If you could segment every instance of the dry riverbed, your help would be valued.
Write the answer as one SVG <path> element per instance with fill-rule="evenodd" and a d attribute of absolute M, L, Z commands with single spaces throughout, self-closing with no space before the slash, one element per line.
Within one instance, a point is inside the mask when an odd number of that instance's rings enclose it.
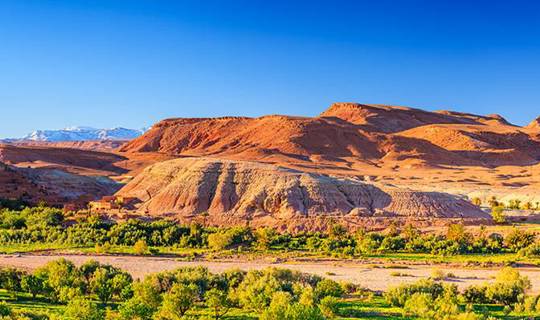
<path fill-rule="evenodd" d="M 285 268 L 327 277 L 339 281 L 347 281 L 359 284 L 368 289 L 384 291 L 390 287 L 407 282 L 414 282 L 422 278 L 429 278 L 435 268 L 446 274 L 451 273 L 452 277 L 445 279 L 446 282 L 455 284 L 460 288 L 464 288 L 473 284 L 479 284 L 492 281 L 500 268 L 435 267 L 431 265 L 424 265 L 420 264 L 396 267 L 380 264 L 369 264 L 350 262 L 295 262 L 275 263 L 264 261 L 244 261 L 240 260 L 230 261 L 182 261 L 174 258 L 158 257 L 87 255 L 51 255 L 22 254 L 18 255 L 0 255 L 0 266 L 10 266 L 30 270 L 36 269 L 50 261 L 61 258 L 65 258 L 79 265 L 91 259 L 121 268 L 129 272 L 136 278 L 140 278 L 150 273 L 160 272 L 186 266 L 207 266 L 211 272 L 217 273 L 231 269 L 251 270 L 272 267 Z M 533 285 L 532 292 L 540 293 L 540 268 L 530 267 L 519 268 L 520 273 L 529 277 Z"/>

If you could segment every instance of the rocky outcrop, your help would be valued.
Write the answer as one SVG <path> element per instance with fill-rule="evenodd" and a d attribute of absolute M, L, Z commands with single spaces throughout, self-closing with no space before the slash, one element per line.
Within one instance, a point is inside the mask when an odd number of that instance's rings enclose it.
<path fill-rule="evenodd" d="M 7 199 L 19 199 L 32 204 L 36 204 L 41 201 L 43 201 L 51 205 L 62 205 L 67 202 L 78 200 L 82 198 L 87 199 L 95 199 L 105 195 L 111 195 L 119 189 L 119 184 L 107 178 L 101 177 L 90 177 L 71 174 L 60 170 L 42 169 L 20 168 L 10 166 L 0 162 L 0 198 Z"/>
<path fill-rule="evenodd" d="M 222 160 L 211 158 L 186 158 L 162 162 L 149 167 L 119 191 L 120 195 L 140 198 L 141 204 L 138 210 L 152 215 L 169 216 L 181 219 L 195 218 L 205 212 L 209 212 L 209 220 L 221 224 L 233 221 L 242 222 L 251 221 L 264 224 L 273 225 L 276 219 L 295 221 L 299 219 L 327 217 L 357 219 L 373 217 L 442 218 L 489 218 L 486 214 L 468 202 L 448 194 L 413 191 L 391 187 L 383 187 L 370 184 L 354 179 L 339 178 L 293 170 L 271 165 L 245 161 Z"/>
<path fill-rule="evenodd" d="M 527 124 L 526 129 L 528 129 L 532 131 L 539 132 L 540 134 L 540 117 L 539 117 L 534 120 L 528 125 Z"/>

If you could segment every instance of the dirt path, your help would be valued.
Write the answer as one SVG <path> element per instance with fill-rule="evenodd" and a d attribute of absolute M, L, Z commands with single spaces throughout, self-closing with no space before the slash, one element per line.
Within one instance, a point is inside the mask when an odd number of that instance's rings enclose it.
<path fill-rule="evenodd" d="M 58 258 L 65 258 L 79 265 L 91 259 L 119 267 L 129 272 L 136 278 L 141 278 L 148 274 L 173 269 L 184 266 L 206 266 L 212 272 L 218 273 L 227 270 L 236 268 L 244 270 L 263 269 L 269 267 L 287 268 L 330 278 L 339 281 L 349 281 L 373 290 L 384 290 L 404 282 L 413 282 L 430 276 L 434 267 L 430 265 L 412 265 L 404 269 L 396 269 L 374 268 L 373 265 L 345 262 L 316 262 L 288 263 L 272 263 L 265 261 L 180 261 L 174 258 L 155 257 L 119 256 L 57 255 L 47 255 L 25 254 L 23 255 L 0 255 L 0 266 L 10 266 L 32 270 Z M 445 273 L 453 273 L 456 277 L 446 281 L 454 284 L 461 288 L 476 284 L 492 281 L 500 268 L 486 269 L 437 267 Z M 532 291 L 540 294 L 540 268 L 530 268 L 520 268 L 520 273 L 529 277 L 533 286 Z M 408 276 L 392 276 L 396 271 Z"/>

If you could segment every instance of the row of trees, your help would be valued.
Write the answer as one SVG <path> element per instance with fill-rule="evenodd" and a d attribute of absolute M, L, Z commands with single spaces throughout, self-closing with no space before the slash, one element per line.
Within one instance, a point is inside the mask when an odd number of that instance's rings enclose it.
<path fill-rule="evenodd" d="M 121 301 L 132 296 L 132 277 L 127 273 L 110 265 L 103 265 L 95 261 L 89 261 L 78 268 L 71 261 L 60 259 L 49 263 L 32 273 L 13 268 L 6 268 L 0 269 L 0 287 L 6 290 L 16 299 L 19 293 L 28 293 L 34 298 L 39 295 L 55 303 L 66 303 L 76 297 L 94 295 L 103 305 L 113 301 Z"/>
<path fill-rule="evenodd" d="M 172 246 L 224 250 L 240 246 L 262 250 L 278 249 L 297 250 L 307 250 L 349 256 L 389 252 L 427 253 L 444 255 L 474 253 L 523 252 L 529 255 L 538 253 L 535 233 L 525 231 L 515 228 L 505 236 L 495 233 L 489 234 L 483 229 L 476 235 L 466 232 L 463 225 L 457 224 L 449 226 L 446 234 L 424 234 L 410 225 L 400 230 L 392 226 L 384 233 L 366 232 L 362 230 L 355 233 L 350 233 L 339 225 L 334 225 L 327 233 L 301 233 L 297 234 L 279 233 L 269 227 L 254 230 L 244 227 L 222 228 L 205 228 L 197 224 L 184 226 L 165 221 L 145 222 L 133 220 L 121 223 L 102 222 L 98 217 L 92 216 L 75 224 L 66 225 L 59 210 L 48 208 L 32 208 L 19 211 L 3 210 L 0 214 L 0 222 L 3 227 L 0 231 L 0 243 L 58 243 L 93 246 L 117 245 L 145 247 L 150 246 Z"/>
<path fill-rule="evenodd" d="M 232 270 L 219 274 L 214 274 L 202 267 L 187 267 L 167 272 L 152 274 L 140 281 L 135 281 L 126 273 L 114 267 L 90 261 L 79 267 L 64 258 L 50 263 L 32 273 L 10 268 L 0 269 L 0 288 L 7 290 L 15 298 L 23 292 L 31 294 L 33 298 L 44 298 L 53 303 L 63 303 L 67 305 L 61 316 L 48 315 L 45 319 L 122 320 L 179 320 L 190 314 L 195 315 L 203 314 L 215 320 L 221 319 L 233 308 L 260 315 L 261 319 L 271 320 L 284 319 L 323 319 L 334 316 L 340 299 L 349 290 L 354 290 L 355 286 L 349 285 L 345 286 L 331 280 L 288 270 L 271 268 L 260 271 L 249 271 Z M 16 317 L 5 304 L 0 306 L 0 315 Z"/>
<path fill-rule="evenodd" d="M 531 284 L 528 278 L 520 275 L 518 271 L 509 267 L 501 270 L 493 283 L 481 285 L 470 286 L 460 293 L 455 285 L 442 283 L 428 279 L 424 279 L 412 284 L 405 284 L 392 288 L 385 293 L 386 299 L 391 305 L 402 308 L 405 315 L 418 317 L 422 319 L 484 319 L 484 315 L 473 312 L 475 304 L 492 304 L 505 306 L 504 312 L 508 315 L 511 311 L 528 316 L 534 316 L 540 314 L 539 296 L 526 296 L 526 290 L 531 288 Z"/>
<path fill-rule="evenodd" d="M 504 209 L 517 210 L 540 211 L 540 202 L 523 201 L 519 199 L 511 199 L 506 203 L 499 201 L 494 195 L 484 202 L 479 197 L 475 197 L 471 199 L 472 203 L 478 206 L 486 205 L 492 208 L 496 207 L 500 207 Z"/>
<path fill-rule="evenodd" d="M 65 221 L 61 211 L 57 209 L 41 207 L 20 210 L 0 210 L 0 243 L 7 244 L 46 243 L 56 243 L 80 246 L 95 246 L 98 251 L 106 252 L 111 245 L 135 246 L 138 253 L 152 253 L 152 247 L 169 246 L 184 248 L 208 248 L 218 251 L 241 247 L 256 250 L 306 250 L 342 256 L 358 256 L 391 252 L 426 253 L 442 255 L 481 253 L 520 252 L 528 256 L 540 255 L 540 245 L 536 243 L 536 233 L 514 228 L 506 235 L 486 232 L 485 227 L 475 234 L 467 232 L 462 224 L 451 224 L 445 234 L 423 233 L 410 225 L 400 229 L 392 225 L 383 233 L 360 231 L 351 233 L 338 224 L 332 225 L 327 232 L 280 233 L 270 228 L 251 229 L 247 227 L 215 228 L 193 224 L 185 226 L 168 221 L 145 222 L 137 220 L 131 220 L 119 223 L 102 221 L 98 216 L 90 216 L 74 223 Z"/>
<path fill-rule="evenodd" d="M 63 314 L 23 314 L 12 311 L 5 303 L 0 305 L 0 315 L 1 319 L 116 320 L 171 320 L 208 318 L 217 320 L 222 319 L 232 310 L 253 315 L 262 320 L 322 320 L 342 316 L 341 304 L 345 296 L 365 295 L 365 291 L 349 283 L 338 283 L 332 280 L 289 270 L 272 268 L 247 272 L 238 270 L 231 270 L 218 274 L 211 273 L 205 267 L 186 267 L 171 271 L 152 274 L 141 280 L 133 281 L 129 275 L 114 267 L 90 261 L 77 268 L 71 261 L 60 259 L 49 263 L 32 273 L 10 268 L 0 269 L 0 288 L 8 291 L 15 298 L 23 292 L 27 292 L 35 299 L 46 299 L 54 303 L 66 303 Z M 505 313 L 513 312 L 531 317 L 540 314 L 540 296 L 530 296 L 526 294 L 531 285 L 530 281 L 513 268 L 503 268 L 492 283 L 470 286 L 460 293 L 455 284 L 447 284 L 431 279 L 423 279 L 411 284 L 404 284 L 389 289 L 384 296 L 389 304 L 401 309 L 404 315 L 426 319 L 486 319 L 478 307 L 485 304 L 506 306 Z"/>

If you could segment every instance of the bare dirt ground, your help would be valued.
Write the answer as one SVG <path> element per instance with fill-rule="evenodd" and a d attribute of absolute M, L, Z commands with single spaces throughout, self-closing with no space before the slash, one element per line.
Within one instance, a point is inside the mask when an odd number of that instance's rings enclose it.
<path fill-rule="evenodd" d="M 349 262 L 312 262 L 290 263 L 275 263 L 264 261 L 183 261 L 174 258 L 160 257 L 115 256 L 65 255 L 45 255 L 26 254 L 22 255 L 0 255 L 0 266 L 10 266 L 30 270 L 36 269 L 50 261 L 61 258 L 65 258 L 79 265 L 91 259 L 121 268 L 129 272 L 136 278 L 141 278 L 148 274 L 164 271 L 186 266 L 207 266 L 211 272 L 217 273 L 232 269 L 241 269 L 246 271 L 271 267 L 285 268 L 322 276 L 338 281 L 348 281 L 359 284 L 368 289 L 383 291 L 391 287 L 404 283 L 414 282 L 422 278 L 427 278 L 432 274 L 434 267 L 430 265 L 411 265 L 404 269 L 383 268 L 373 264 L 364 264 Z M 474 284 L 480 284 L 492 281 L 500 268 L 485 269 L 476 268 L 436 267 L 444 273 L 451 273 L 456 277 L 448 278 L 446 282 L 455 284 L 462 289 Z M 529 277 L 532 283 L 532 293 L 540 293 L 540 268 L 527 267 L 519 269 L 520 273 Z M 406 276 L 391 276 L 397 272 L 404 274 Z"/>

